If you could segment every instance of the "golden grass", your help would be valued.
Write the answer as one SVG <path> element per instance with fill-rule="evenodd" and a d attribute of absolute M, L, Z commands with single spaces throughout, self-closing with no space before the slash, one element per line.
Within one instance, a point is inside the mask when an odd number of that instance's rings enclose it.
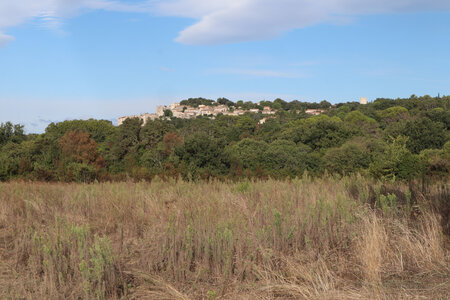
<path fill-rule="evenodd" d="M 13 299 L 413 299 L 426 298 L 445 299 L 450 292 L 450 265 L 448 237 L 443 234 L 442 219 L 429 199 L 438 199 L 446 196 L 441 187 L 433 186 L 423 193 L 403 185 L 387 185 L 358 177 L 312 180 L 308 177 L 291 181 L 266 181 L 231 183 L 212 182 L 192 183 L 180 181 L 166 182 L 155 180 L 151 183 L 101 183 L 89 185 L 56 183 L 30 183 L 22 182 L 0 183 L 0 298 Z"/>

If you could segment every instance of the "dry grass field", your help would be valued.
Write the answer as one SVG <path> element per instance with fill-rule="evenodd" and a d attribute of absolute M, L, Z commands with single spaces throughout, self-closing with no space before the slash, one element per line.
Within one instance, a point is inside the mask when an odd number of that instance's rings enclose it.
<path fill-rule="evenodd" d="M 424 189 L 417 184 L 381 183 L 356 176 L 337 179 L 332 177 L 314 180 L 307 177 L 290 181 L 263 181 L 234 183 L 208 182 L 192 183 L 179 181 L 165 182 L 156 179 L 151 183 L 99 183 L 88 185 L 79 184 L 18 182 L 0 183 L 0 299 L 447 299 L 450 294 L 450 264 L 448 231 L 449 197 L 448 182 L 428 186 Z"/>

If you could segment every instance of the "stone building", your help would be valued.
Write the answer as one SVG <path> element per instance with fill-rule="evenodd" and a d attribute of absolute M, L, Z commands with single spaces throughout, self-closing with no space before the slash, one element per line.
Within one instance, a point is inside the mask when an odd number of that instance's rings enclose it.
<path fill-rule="evenodd" d="M 146 113 L 141 115 L 136 115 L 120 117 L 118 119 L 117 126 L 119 126 L 123 124 L 123 123 L 126 119 L 137 118 L 143 121 L 143 125 L 144 125 L 150 120 L 154 120 L 160 117 L 156 114 L 152 114 Z"/>
<path fill-rule="evenodd" d="M 307 109 L 306 108 L 305 113 L 313 115 L 317 115 L 321 114 L 325 112 L 325 110 L 319 109 Z"/>

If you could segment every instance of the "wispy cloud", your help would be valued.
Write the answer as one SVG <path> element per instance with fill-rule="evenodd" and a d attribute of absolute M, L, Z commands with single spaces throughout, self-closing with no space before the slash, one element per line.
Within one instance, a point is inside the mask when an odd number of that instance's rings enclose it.
<path fill-rule="evenodd" d="M 256 77 L 268 77 L 289 78 L 303 78 L 307 77 L 306 75 L 301 73 L 295 72 L 289 72 L 274 70 L 251 69 L 242 69 L 226 68 L 224 69 L 215 69 L 207 71 L 213 74 L 225 74 L 238 75 Z"/>
<path fill-rule="evenodd" d="M 159 67 L 160 71 L 165 72 L 172 72 L 176 70 L 171 68 L 165 67 L 160 67 L 160 69 Z"/>
<path fill-rule="evenodd" d="M 142 13 L 151 11 L 153 6 L 151 1 L 144 1 L 132 3 L 124 1 L 100 0 L 0 0 L 0 46 L 3 46 L 12 40 L 12 37 L 5 34 L 4 31 L 9 28 L 19 25 L 30 20 L 37 20 L 46 27 L 54 29 L 58 29 L 64 19 L 72 17 L 87 11 L 99 10 Z"/>
<path fill-rule="evenodd" d="M 4 34 L 1 32 L 0 33 L 0 47 L 3 47 L 4 46 L 11 41 L 15 39 L 11 36 Z"/>
<path fill-rule="evenodd" d="M 360 73 L 365 76 L 378 77 L 386 77 L 388 76 L 393 77 L 406 76 L 410 76 L 415 73 L 412 70 L 403 68 L 395 67 L 378 67 L 367 70 L 364 70 Z"/>
<path fill-rule="evenodd" d="M 67 99 L 63 100 L 51 99 L 23 99 L 19 98 L 11 99 L 0 99 L 0 106 L 5 108 L 0 111 L 0 123 L 8 121 L 16 123 L 24 124 L 28 133 L 43 132 L 46 127 L 52 122 L 59 122 L 71 119 L 87 119 L 91 118 L 112 120 L 116 122 L 118 117 L 124 115 L 130 115 L 148 112 L 154 112 L 157 105 L 170 103 L 172 98 L 156 97 L 150 97 L 143 99 L 134 99 L 130 100 L 118 99 L 113 100 L 99 99 Z M 21 103 L 21 110 L 10 103 Z"/>

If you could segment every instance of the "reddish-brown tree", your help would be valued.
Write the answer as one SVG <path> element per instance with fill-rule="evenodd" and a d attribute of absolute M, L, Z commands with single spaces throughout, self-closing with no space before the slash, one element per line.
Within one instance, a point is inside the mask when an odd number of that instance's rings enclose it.
<path fill-rule="evenodd" d="M 182 139 L 180 138 L 176 132 L 170 132 L 166 134 L 163 139 L 164 149 L 167 155 L 170 155 L 175 147 L 180 144 L 182 143 Z"/>
<path fill-rule="evenodd" d="M 83 163 L 93 165 L 97 167 L 103 167 L 103 159 L 98 154 L 97 148 L 98 146 L 94 140 L 90 139 L 89 134 L 81 131 L 75 130 L 77 131 L 69 131 L 63 136 L 59 140 L 63 157 L 66 160 L 72 160 L 79 163 Z"/>

